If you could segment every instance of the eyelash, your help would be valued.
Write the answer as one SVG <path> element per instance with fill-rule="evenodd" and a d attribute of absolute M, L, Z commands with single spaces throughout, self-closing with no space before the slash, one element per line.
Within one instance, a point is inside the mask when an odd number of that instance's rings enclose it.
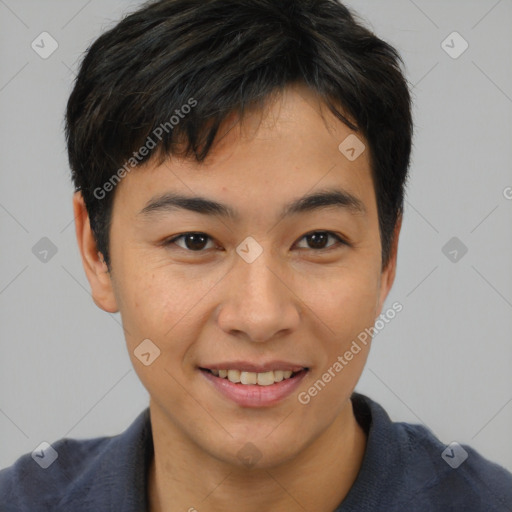
<path fill-rule="evenodd" d="M 300 241 L 311 235 L 318 234 L 325 234 L 334 238 L 337 240 L 338 244 L 333 244 L 327 247 L 318 249 L 310 248 L 301 248 L 306 250 L 310 250 L 314 252 L 323 252 L 331 250 L 341 245 L 350 246 L 350 243 L 337 234 L 331 231 L 321 230 L 312 231 L 302 236 L 299 240 Z M 202 232 L 186 232 L 164 241 L 163 246 L 167 247 L 175 244 L 177 240 L 182 239 L 189 235 L 204 235 L 209 241 L 213 241 L 212 237 Z M 193 250 L 179 246 L 178 248 L 190 253 L 197 253 L 206 252 L 208 249 Z"/>

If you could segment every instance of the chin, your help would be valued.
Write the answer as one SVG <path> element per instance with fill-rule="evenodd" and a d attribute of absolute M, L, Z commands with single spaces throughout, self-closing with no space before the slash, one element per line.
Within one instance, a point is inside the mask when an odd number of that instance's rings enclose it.
<path fill-rule="evenodd" d="M 266 470 L 278 467 L 288 462 L 296 457 L 300 453 L 302 446 L 295 441 L 292 436 L 282 433 L 279 435 L 262 435 L 261 431 L 253 436 L 248 435 L 242 436 L 236 436 L 229 448 L 229 455 L 226 456 L 227 447 L 225 443 L 219 447 L 216 457 L 231 465 L 235 466 L 241 469 L 245 468 L 249 470 L 253 470 L 257 469 Z"/>

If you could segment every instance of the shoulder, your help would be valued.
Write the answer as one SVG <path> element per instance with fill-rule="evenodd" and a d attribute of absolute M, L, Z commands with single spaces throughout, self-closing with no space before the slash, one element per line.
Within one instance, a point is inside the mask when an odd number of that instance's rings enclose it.
<path fill-rule="evenodd" d="M 21 456 L 10 466 L 0 471 L 0 511 L 5 512 L 42 512 L 104 510 L 142 510 L 145 497 L 145 471 L 153 452 L 151 427 L 148 408 L 141 412 L 131 425 L 123 432 L 117 435 L 82 440 L 66 438 L 44 445 L 39 449 Z"/>
<path fill-rule="evenodd" d="M 50 505 L 55 506 L 65 496 L 70 492 L 70 488 L 74 485 L 79 475 L 84 475 L 89 473 L 109 450 L 113 438 L 102 437 L 88 440 L 80 440 L 64 438 L 50 444 L 40 450 L 25 454 L 20 457 L 10 466 L 0 471 L 0 493 L 2 506 L 11 506 L 13 511 L 46 510 Z"/>
<path fill-rule="evenodd" d="M 488 460 L 471 447 L 463 443 L 443 443 L 426 426 L 401 422 L 393 422 L 381 406 L 367 397 L 358 394 L 353 397 L 356 414 L 368 437 L 365 459 L 360 473 L 361 481 L 354 498 L 371 495 L 372 505 L 384 510 L 447 511 L 470 510 L 476 512 L 495 512 L 512 509 L 512 474 L 501 466 Z"/>
<path fill-rule="evenodd" d="M 478 451 L 463 443 L 453 442 L 444 445 L 426 426 L 406 423 L 393 423 L 393 427 L 402 441 L 403 475 L 408 491 L 403 497 L 403 504 L 423 503 L 429 505 L 434 510 L 467 510 L 493 512 L 508 510 L 512 505 L 512 474 L 499 465 L 483 457 Z"/>

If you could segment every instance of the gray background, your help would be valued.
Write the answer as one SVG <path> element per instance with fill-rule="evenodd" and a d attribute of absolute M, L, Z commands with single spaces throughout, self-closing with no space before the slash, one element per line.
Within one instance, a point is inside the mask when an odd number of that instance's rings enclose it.
<path fill-rule="evenodd" d="M 444 442 L 469 443 L 487 457 L 512 470 L 512 342 L 512 201 L 504 196 L 512 185 L 512 0 L 455 1 L 369 0 L 349 2 L 376 33 L 396 46 L 405 58 L 407 75 L 413 87 L 416 133 L 405 217 L 399 250 L 397 279 L 386 306 L 401 301 L 404 310 L 375 338 L 368 365 L 356 389 L 381 402 L 393 419 L 425 424 Z M 110 315 L 97 308 L 92 301 L 75 239 L 71 198 L 72 192 L 63 135 L 63 114 L 80 54 L 101 32 L 138 3 L 115 0 L 63 1 L 0 0 L 0 112 L 1 126 L 0 221 L 1 225 L 0 278 L 0 468 L 44 442 L 67 437 L 83 438 L 121 433 L 148 403 L 148 395 L 138 380 L 127 355 L 119 314 Z M 60 46 L 48 59 L 42 59 L 30 46 L 43 30 L 51 34 Z M 457 30 L 470 46 L 457 60 L 447 55 L 440 43 Z M 454 235 L 467 247 L 468 252 L 454 263 L 441 250 Z M 43 263 L 31 250 L 42 237 L 48 237 L 58 250 Z M 461 50 L 461 40 L 447 41 L 454 51 Z"/>

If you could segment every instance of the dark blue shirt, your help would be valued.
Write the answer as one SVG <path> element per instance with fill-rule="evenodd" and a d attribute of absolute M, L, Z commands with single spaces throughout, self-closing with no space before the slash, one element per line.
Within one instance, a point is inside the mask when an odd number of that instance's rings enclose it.
<path fill-rule="evenodd" d="M 352 397 L 356 418 L 368 435 L 364 459 L 356 480 L 346 497 L 335 512 L 399 511 L 426 512 L 436 511 L 493 512 L 512 512 L 512 474 L 500 466 L 487 460 L 466 445 L 444 445 L 424 426 L 392 422 L 382 407 L 363 395 L 355 393 Z M 126 431 L 119 435 L 85 440 L 62 439 L 50 444 L 59 456 L 44 470 L 30 453 L 22 456 L 11 466 L 0 471 L 0 512 L 147 512 L 146 481 L 148 469 L 153 455 L 153 446 L 149 411 L 148 407 L 140 414 Z M 41 460 L 52 455 L 45 450 L 39 453 Z"/>

